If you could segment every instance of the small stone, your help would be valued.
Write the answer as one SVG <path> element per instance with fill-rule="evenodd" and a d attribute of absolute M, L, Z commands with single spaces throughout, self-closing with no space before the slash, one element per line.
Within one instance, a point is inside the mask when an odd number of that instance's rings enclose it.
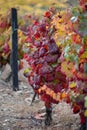
<path fill-rule="evenodd" d="M 5 122 L 8 122 L 9 120 L 10 119 L 5 119 Z"/>
<path fill-rule="evenodd" d="M 17 91 L 16 90 L 15 95 L 20 95 L 24 93 L 21 91 Z"/>
<path fill-rule="evenodd" d="M 3 126 L 7 125 L 5 124 L 7 123 L 3 123 Z"/>
<path fill-rule="evenodd" d="M 27 89 L 29 87 L 24 85 L 22 87 L 23 89 Z"/>
<path fill-rule="evenodd" d="M 25 98 L 25 102 L 29 104 L 30 106 L 31 104 L 32 98 L 30 96 L 29 98 Z"/>

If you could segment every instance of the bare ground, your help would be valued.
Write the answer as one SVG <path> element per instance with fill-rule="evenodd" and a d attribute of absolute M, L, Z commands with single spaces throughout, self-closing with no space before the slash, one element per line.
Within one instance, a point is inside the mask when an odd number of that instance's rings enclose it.
<path fill-rule="evenodd" d="M 79 116 L 78 114 L 74 115 L 69 105 L 63 102 L 57 105 L 53 105 L 53 112 L 52 116 L 53 120 L 50 126 L 45 126 L 44 122 L 44 118 L 41 120 L 35 120 L 31 117 L 36 114 L 38 116 L 37 112 L 45 112 L 45 109 L 43 101 L 42 103 L 37 97 L 36 99 L 32 105 L 30 104 L 33 96 L 33 91 L 31 87 L 29 85 L 26 79 L 22 76 L 20 76 L 21 81 L 19 84 L 19 91 L 13 91 L 11 86 L 11 82 L 7 82 L 9 83 L 4 82 L 3 78 L 0 79 L 0 130 L 79 130 L 80 125 L 79 122 Z M 3 76 L 5 78 L 6 73 L 6 69 Z M 20 75 L 22 75 L 21 73 Z"/>

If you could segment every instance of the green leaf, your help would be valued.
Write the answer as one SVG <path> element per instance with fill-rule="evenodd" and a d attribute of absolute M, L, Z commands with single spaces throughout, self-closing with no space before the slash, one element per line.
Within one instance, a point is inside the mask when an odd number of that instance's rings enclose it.
<path fill-rule="evenodd" d="M 84 36 L 82 39 L 82 44 L 86 44 L 87 40 L 87 36 Z"/>
<path fill-rule="evenodd" d="M 75 59 L 75 66 L 76 70 L 78 70 L 79 62 L 78 56 L 75 56 L 74 61 Z"/>
<path fill-rule="evenodd" d="M 67 53 L 64 53 L 64 56 L 66 59 L 70 57 L 69 56 Z"/>
<path fill-rule="evenodd" d="M 85 108 L 87 108 L 87 95 L 85 98 Z"/>
<path fill-rule="evenodd" d="M 70 61 L 73 62 L 75 61 L 75 55 L 71 54 L 73 55 L 70 55 Z"/>
<path fill-rule="evenodd" d="M 70 48 L 69 46 L 66 46 L 64 49 L 65 54 L 67 52 L 69 52 Z"/>
<path fill-rule="evenodd" d="M 79 53 L 81 46 L 77 44 L 75 44 L 74 47 L 76 52 Z"/>
<path fill-rule="evenodd" d="M 50 65 L 54 68 L 55 67 L 57 67 L 58 63 L 54 63 Z"/>
<path fill-rule="evenodd" d="M 87 100 L 85 103 L 85 108 L 87 108 Z"/>
<path fill-rule="evenodd" d="M 73 7 L 75 8 L 72 8 L 72 14 L 75 16 L 79 16 L 82 12 L 81 8 L 77 7 Z"/>
<path fill-rule="evenodd" d="M 87 72 L 87 63 L 84 63 L 84 70 L 86 74 Z"/>

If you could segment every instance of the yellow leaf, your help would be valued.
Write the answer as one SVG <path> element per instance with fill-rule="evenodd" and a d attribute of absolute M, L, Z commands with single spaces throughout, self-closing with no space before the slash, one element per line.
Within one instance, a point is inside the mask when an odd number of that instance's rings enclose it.
<path fill-rule="evenodd" d="M 10 49 L 12 49 L 12 44 L 10 39 L 8 42 L 8 44 Z"/>
<path fill-rule="evenodd" d="M 28 68 L 24 70 L 24 73 L 26 73 L 30 71 L 30 69 Z"/>
<path fill-rule="evenodd" d="M 69 88 L 73 89 L 74 88 L 76 87 L 76 82 L 72 82 L 69 84 Z"/>
<path fill-rule="evenodd" d="M 61 69 L 67 76 L 68 77 L 70 78 L 73 77 L 72 71 L 73 67 L 73 63 L 68 63 L 67 61 L 63 61 L 65 62 L 62 62 L 61 67 Z"/>
<path fill-rule="evenodd" d="M 28 77 L 30 73 L 31 69 L 30 68 L 26 68 L 28 69 L 25 69 L 23 74 L 24 74 L 25 77 Z"/>
<path fill-rule="evenodd" d="M 87 51 L 86 51 L 79 57 L 82 59 L 87 58 Z"/>
<path fill-rule="evenodd" d="M 57 97 L 56 93 L 53 93 L 53 98 L 55 101 Z"/>
<path fill-rule="evenodd" d="M 84 113 L 85 117 L 87 117 L 87 108 Z"/>
<path fill-rule="evenodd" d="M 62 95 L 62 99 L 65 98 L 67 97 L 65 96 L 67 96 L 65 92 L 63 92 Z"/>
<path fill-rule="evenodd" d="M 60 46 L 62 44 L 58 41 L 56 42 L 57 46 Z"/>

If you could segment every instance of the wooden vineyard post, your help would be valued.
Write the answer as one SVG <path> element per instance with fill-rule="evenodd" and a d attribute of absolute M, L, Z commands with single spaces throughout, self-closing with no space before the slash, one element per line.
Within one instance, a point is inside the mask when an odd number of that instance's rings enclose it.
<path fill-rule="evenodd" d="M 14 8 L 12 8 L 11 11 L 12 25 L 12 45 L 11 60 L 11 64 L 12 72 L 13 86 L 13 90 L 15 91 L 19 90 L 18 81 L 18 34 L 17 29 L 18 31 L 17 18 L 17 10 Z"/>

